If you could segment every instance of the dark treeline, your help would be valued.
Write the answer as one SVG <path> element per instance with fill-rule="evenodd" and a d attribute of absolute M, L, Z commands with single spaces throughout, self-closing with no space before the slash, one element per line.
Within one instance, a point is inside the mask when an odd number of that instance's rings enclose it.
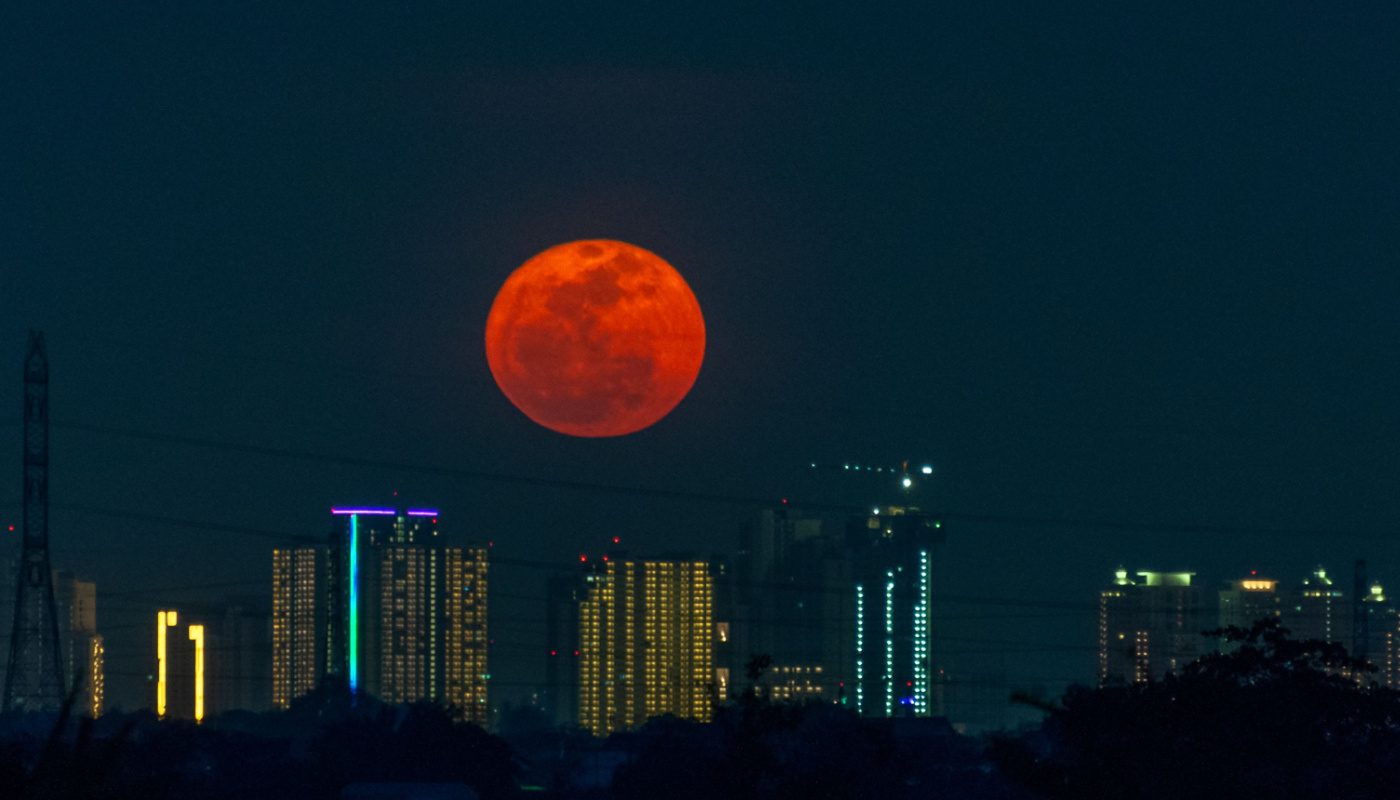
<path fill-rule="evenodd" d="M 9 719 L 0 749 L 0 797 L 48 798 L 250 798 L 315 800 L 339 797 L 344 786 L 359 783 L 458 783 L 470 787 L 484 800 L 518 798 L 517 766 L 507 742 L 473 725 L 454 722 L 446 710 L 429 703 L 390 707 L 362 697 L 352 704 L 344 687 L 326 687 L 298 700 L 288 712 L 230 712 L 197 725 L 187 721 L 160 721 L 149 712 L 107 715 L 95 722 L 87 718 L 63 726 L 64 735 L 43 735 L 37 715 Z"/>
<path fill-rule="evenodd" d="M 1341 645 L 1313 640 L 1295 642 L 1273 619 L 1246 630 L 1234 627 L 1205 633 L 1234 643 L 1226 652 L 1207 655 L 1160 681 L 1140 685 L 1070 689 L 1058 703 L 1040 705 L 1048 714 L 1039 729 L 992 739 L 990 753 L 1005 775 L 1044 798 L 1194 798 L 1251 796 L 1275 798 L 1392 798 L 1400 796 L 1400 692 L 1370 684 L 1371 664 L 1351 658 Z"/>
<path fill-rule="evenodd" d="M 957 798 L 972 800 L 1035 798 L 1161 798 L 1234 796 L 1392 798 L 1400 768 L 1400 693 L 1368 685 L 1365 666 L 1336 644 L 1294 641 L 1273 622 L 1251 628 L 1209 632 L 1235 642 L 1228 652 L 1206 656 L 1161 681 L 1136 686 L 1074 687 L 1056 701 L 1021 698 L 1046 712 L 1040 725 L 981 739 L 960 736 L 939 719 L 864 720 L 838 706 L 769 703 L 749 692 L 705 724 L 665 717 L 604 740 L 552 727 L 536 708 L 506 708 L 493 735 L 432 705 L 386 706 L 362 697 L 352 704 L 343 687 L 323 687 L 284 712 L 225 714 L 200 726 L 137 714 L 113 714 L 94 721 L 11 716 L 0 721 L 0 798 L 334 798 L 356 783 L 442 783 L 467 785 L 483 800 L 504 798 L 802 800 Z"/>

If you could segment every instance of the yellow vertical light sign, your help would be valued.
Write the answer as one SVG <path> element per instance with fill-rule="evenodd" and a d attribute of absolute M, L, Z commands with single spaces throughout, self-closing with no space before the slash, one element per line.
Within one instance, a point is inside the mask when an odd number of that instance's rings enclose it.
<path fill-rule="evenodd" d="M 157 612 L 157 688 L 156 709 L 158 717 L 162 718 L 166 715 L 167 701 L 167 671 L 168 653 L 167 628 L 177 625 L 177 612 L 173 610 L 162 610 Z"/>
<path fill-rule="evenodd" d="M 194 686 L 194 718 L 197 723 L 202 722 L 204 714 L 204 656 L 205 646 L 204 625 L 190 625 L 188 631 L 188 638 L 195 643 Z"/>

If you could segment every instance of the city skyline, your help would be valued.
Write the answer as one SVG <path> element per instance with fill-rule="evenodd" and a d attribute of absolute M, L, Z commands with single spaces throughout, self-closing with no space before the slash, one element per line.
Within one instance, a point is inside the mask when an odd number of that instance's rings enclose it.
<path fill-rule="evenodd" d="M 51 357 L 52 562 L 96 585 L 110 709 L 145 703 L 153 612 L 224 594 L 271 600 L 270 549 L 324 541 L 327 508 L 341 501 L 436 503 L 453 547 L 492 541 L 494 669 L 501 701 L 522 702 L 543 679 L 545 567 L 603 551 L 614 535 L 636 554 L 733 552 L 752 515 L 787 498 L 833 531 L 879 502 L 885 474 L 839 466 L 931 465 L 925 508 L 945 523 L 942 563 L 933 565 L 951 716 L 1007 724 L 1034 713 L 1008 704 L 1009 692 L 1095 679 L 1097 594 L 1116 565 L 1236 580 L 1251 568 L 1291 584 L 1325 563 L 1350 595 L 1350 563 L 1361 557 L 1388 587 L 1400 562 L 1395 343 L 1400 340 L 1396 139 L 1392 19 L 1201 5 L 1149 15 L 1129 8 L 923 8 L 881 19 L 851 5 L 797 19 L 765 14 L 604 15 L 566 8 L 541 21 L 470 11 L 268 9 L 256 16 L 51 8 L 19 13 L 0 32 L 13 85 L 0 212 L 0 546 L 9 559 L 19 514 L 20 362 L 27 329 L 44 329 Z M 658 424 L 626 437 L 581 442 L 538 428 L 492 382 L 484 339 L 491 303 L 514 268 L 550 246 L 588 237 L 632 241 L 683 273 L 705 315 L 705 361 L 688 396 Z M 0 619 L 9 623 L 14 586 L 0 585 Z"/>
<path fill-rule="evenodd" d="M 911 704 L 912 708 L 902 713 L 941 716 L 947 713 L 959 727 L 970 726 L 973 730 L 988 726 L 987 713 L 949 712 L 947 708 L 969 703 L 965 693 L 961 697 L 958 686 L 963 683 L 978 684 L 955 673 L 949 675 L 945 650 L 956 653 L 956 646 L 950 648 L 940 633 L 942 626 L 933 608 L 943 608 L 946 617 L 946 601 L 967 602 L 968 598 L 941 598 L 937 592 L 929 592 L 933 563 L 948 569 L 937 554 L 945 540 L 942 522 L 920 512 L 918 508 L 895 505 L 917 500 L 935 480 L 932 466 L 911 466 L 907 459 L 900 468 L 848 463 L 831 466 L 833 472 L 853 475 L 858 473 L 874 474 L 887 487 L 883 497 L 887 502 L 846 518 L 845 543 L 840 548 L 856 547 L 856 549 L 834 556 L 839 562 L 847 563 L 831 583 L 830 567 L 822 567 L 821 563 L 829 563 L 832 555 L 820 556 L 820 547 L 807 556 L 796 556 L 801 550 L 793 547 L 809 547 L 823 540 L 821 518 L 804 514 L 788 497 L 759 511 L 759 516 L 742 526 L 732 541 L 737 548 L 714 556 L 722 561 L 697 563 L 706 574 L 721 569 L 714 588 L 707 588 L 706 608 L 715 603 L 715 596 L 724 598 L 701 628 L 712 627 L 710 638 L 701 635 L 696 641 L 707 641 L 708 666 L 700 670 L 712 676 L 708 684 L 697 679 L 696 690 L 705 698 L 702 706 L 734 699 L 747 687 L 743 673 L 746 660 L 755 655 L 778 656 L 769 666 L 759 691 L 779 700 L 818 698 L 839 704 L 855 703 L 858 712 L 879 716 L 899 715 L 890 709 Z M 1387 601 L 1381 581 L 1368 581 L 1368 571 L 1364 560 L 1356 563 L 1356 594 L 1349 595 L 1321 566 L 1315 566 L 1295 582 L 1262 576 L 1253 568 L 1245 574 L 1214 576 L 1221 582 L 1217 600 L 1216 593 L 1198 579 L 1195 572 L 1165 572 L 1139 571 L 1134 574 L 1120 566 L 1114 570 L 1114 584 L 1099 594 L 1098 612 L 1100 633 L 1098 642 L 1098 683 L 1114 681 L 1141 682 L 1149 676 L 1160 677 L 1166 670 L 1180 669 L 1184 664 L 1214 649 L 1215 643 L 1200 635 L 1204 629 L 1246 622 L 1234 605 L 1244 602 L 1245 607 L 1258 609 L 1258 601 L 1248 601 L 1249 595 L 1266 592 L 1284 599 L 1273 601 L 1274 615 L 1301 637 L 1341 642 L 1355 652 L 1366 652 L 1357 637 L 1365 638 L 1366 648 L 1376 651 L 1367 654 L 1379 670 L 1377 680 L 1386 685 L 1392 685 L 1394 664 L 1400 662 L 1400 629 L 1394 607 Z M 323 546 L 272 550 L 272 593 L 266 606 L 254 601 L 252 609 L 239 608 L 236 603 L 226 598 L 213 598 L 208 595 L 184 605 L 209 610 L 194 612 L 199 622 L 191 623 L 191 613 L 184 613 L 180 628 L 170 627 L 182 633 L 188 627 L 191 647 L 197 648 L 186 654 L 183 647 L 170 645 L 168 651 L 179 667 L 181 677 L 170 684 L 178 683 L 183 689 L 178 702 L 172 701 L 172 716 L 204 717 L 206 704 L 218 711 L 237 709 L 258 710 L 285 706 L 328 674 L 353 673 L 348 666 L 354 659 L 345 660 L 345 666 L 327 669 L 327 664 L 335 663 L 334 647 L 327 644 L 344 632 L 328 637 L 315 633 L 316 641 L 310 646 L 316 655 L 313 669 L 317 680 L 308 681 L 304 674 L 297 690 L 284 689 L 281 701 L 278 692 L 278 657 L 272 655 L 277 649 L 278 574 L 291 583 L 311 568 L 312 584 L 323 583 L 320 570 L 337 561 Z M 862 645 L 866 628 L 879 627 L 881 592 L 873 592 L 868 601 L 860 592 L 869 581 L 861 576 L 879 578 L 886 564 L 877 557 L 878 569 L 861 566 L 860 547 L 851 543 L 870 532 L 888 538 L 895 528 L 910 528 L 914 522 L 936 534 L 909 565 L 913 582 L 933 600 L 910 600 L 906 611 L 913 611 L 916 628 L 914 634 L 899 634 L 901 648 L 914 647 L 915 672 L 910 674 L 909 689 L 914 693 L 908 697 L 887 696 L 878 703 L 866 700 L 875 688 L 864 686 L 868 681 L 860 663 L 873 657 Z M 365 550 L 366 570 L 374 570 L 382 560 L 386 582 L 390 574 L 399 575 L 390 565 L 406 559 L 426 569 L 430 552 L 443 554 L 443 567 L 436 574 L 451 573 L 448 556 L 464 551 L 459 547 L 444 547 L 438 538 L 438 523 L 443 511 L 439 507 L 414 506 L 395 499 L 392 505 L 350 504 L 331 505 L 330 516 L 335 521 L 330 538 L 332 555 L 340 541 L 360 530 L 368 546 L 386 554 L 371 557 Z M 838 654 L 799 658 L 789 663 L 789 648 L 754 635 L 762 617 L 749 617 L 759 596 L 783 597 L 773 592 L 785 586 L 798 592 L 794 597 L 801 598 L 806 591 L 808 602 L 825 595 L 839 595 L 837 606 L 855 599 L 857 612 L 853 620 L 837 613 L 834 617 L 830 608 L 823 610 L 810 623 L 797 623 L 798 627 L 826 627 L 836 634 Z M 92 582 L 75 579 L 71 572 L 61 572 L 55 567 L 55 585 L 63 587 L 62 602 L 57 604 L 64 633 L 64 662 L 72 666 L 74 658 L 68 630 L 82 635 L 84 644 L 93 647 L 89 656 L 98 663 L 95 671 L 90 663 L 85 667 L 100 687 L 84 701 L 84 707 L 100 713 L 105 701 L 105 641 L 96 625 L 95 599 L 101 596 Z M 468 715 L 474 721 L 489 724 L 491 715 L 506 704 L 526 703 L 543 708 L 547 713 L 555 714 L 547 700 L 552 690 L 548 678 L 537 680 L 533 671 L 507 672 L 503 683 L 511 688 L 492 698 L 492 708 L 485 708 L 488 671 L 494 670 L 483 653 L 480 660 L 471 663 L 478 676 L 482 676 L 480 696 L 471 695 L 473 711 Z M 377 674 L 383 667 L 375 666 L 368 670 L 375 689 L 369 693 L 390 701 L 434 698 L 439 702 L 462 706 L 461 698 L 433 684 L 427 671 L 405 684 L 402 676 L 384 684 Z M 1124 602 L 1123 589 L 1142 592 L 1167 591 L 1170 587 L 1184 587 L 1193 593 L 1188 601 L 1173 599 L 1177 621 L 1168 625 L 1159 637 L 1157 600 L 1139 610 L 1113 611 L 1111 604 Z M 601 734 L 639 723 L 647 717 L 643 706 L 650 708 L 654 701 L 649 698 L 659 689 L 648 680 L 647 703 L 642 703 L 642 684 L 637 685 L 637 710 L 623 713 L 616 723 L 591 722 L 586 707 L 575 704 L 563 721 L 580 724 Z M 668 562 L 654 560 L 635 561 L 621 548 L 621 537 L 615 536 L 596 553 L 590 564 L 588 552 L 578 555 L 582 566 L 614 568 L 635 565 L 639 575 Z M 1147 614 L 1137 631 L 1135 641 L 1125 652 L 1129 661 L 1121 665 L 1105 660 L 1117 651 L 1108 642 L 1115 633 L 1118 639 L 1125 638 L 1118 631 L 1127 629 L 1131 636 L 1132 624 L 1113 622 L 1115 614 Z M 516 566 L 541 571 L 540 585 L 548 583 L 550 577 L 567 574 L 565 563 L 529 559 L 512 559 Z M 799 559 L 804 565 L 797 573 L 788 568 L 788 577 L 775 581 L 771 569 L 760 566 L 773 559 L 779 550 Z M 313 627 L 324 627 L 334 615 L 327 607 L 326 585 L 313 585 L 311 594 L 318 599 L 311 613 Z M 1354 630 L 1352 617 L 1358 595 L 1373 627 L 1368 635 Z M 579 691 L 586 683 L 582 669 L 585 658 L 578 661 L 578 670 L 564 680 L 566 691 Z M 490 540 L 470 557 L 481 566 L 478 579 L 484 585 L 487 550 L 496 546 Z M 238 632 L 267 628 L 267 631 L 251 634 L 258 641 L 269 631 L 271 636 L 266 647 L 235 638 L 250 634 Z M 159 708 L 162 694 L 153 683 L 146 686 L 150 708 Z M 452 670 L 450 658 L 443 662 L 429 650 L 423 656 L 429 659 L 420 665 L 426 671 L 433 657 L 446 664 L 441 679 L 447 679 Z M 273 531 L 225 526 L 231 532 L 256 535 L 275 535 Z M 933 629 L 921 635 L 917 631 L 918 619 L 933 616 Z M 876 613 L 862 625 L 862 607 L 867 601 Z M 919 678 L 918 654 L 933 652 L 925 662 L 923 676 Z M 539 599 L 538 610 L 546 611 L 549 593 L 532 596 Z M 237 667 L 220 650 L 235 651 L 241 661 Z M 160 628 L 159 619 L 168 613 L 174 619 L 177 611 L 164 609 L 157 615 L 157 640 Z M 571 603 L 580 612 L 587 605 L 584 594 Z M 158 658 L 152 663 L 152 675 L 165 673 Z M 1065 682 L 1092 683 L 1086 676 L 1070 677 Z M 738 647 L 728 648 L 732 635 L 735 643 L 753 652 L 740 652 Z M 292 561 L 303 560 L 308 564 L 293 572 Z M 1075 642 L 1065 642 L 1067 649 L 1087 649 Z M 839 690 L 822 683 L 830 680 L 840 680 Z M 795 576 L 805 575 L 816 583 L 804 584 Z M 512 659 L 508 654 L 503 661 L 510 665 L 527 659 Z M 882 678 L 894 678 L 885 668 L 878 670 Z M 556 655 L 551 649 L 548 659 L 536 657 L 543 665 Z M 1154 643 L 1150 663 L 1147 646 L 1149 639 Z M 287 534 L 288 539 L 308 540 L 295 534 Z M 158 594 L 163 590 L 157 585 L 148 590 Z M 272 609 L 270 620 L 260 608 Z M 195 679 L 193 695 L 186 684 Z M 282 666 L 284 676 L 292 674 L 290 668 Z M 640 637 L 642 614 L 636 620 Z M 209 687 L 204 689 L 205 674 L 209 675 Z M 484 594 L 475 602 L 485 606 Z M 1059 606 L 1053 600 L 1045 603 L 1047 607 Z M 814 462 L 807 467 L 813 470 L 820 469 Z M 864 708 L 884 704 L 883 712 L 878 708 Z M 855 586 L 855 595 L 850 595 L 849 586 Z M 354 524 L 364 518 L 364 527 Z M 248 663 L 257 663 L 250 673 Z M 908 654 L 901 650 L 900 662 Z M 1138 667 L 1130 663 L 1140 657 Z M 377 524 L 386 520 L 389 528 Z M 186 521 L 188 524 L 200 525 L 198 521 Z M 368 604 L 377 609 L 379 601 Z M 393 586 L 403 579 L 396 576 Z M 379 583 L 367 581 L 367 587 Z M 888 593 L 893 583 L 884 587 Z M 572 620 L 582 624 L 582 617 Z"/>

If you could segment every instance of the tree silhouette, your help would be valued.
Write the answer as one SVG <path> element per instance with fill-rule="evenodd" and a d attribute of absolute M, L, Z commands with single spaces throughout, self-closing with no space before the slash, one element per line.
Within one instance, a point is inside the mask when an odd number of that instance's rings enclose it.
<path fill-rule="evenodd" d="M 1071 687 L 1057 705 L 1024 699 L 1048 712 L 1041 728 L 1033 733 L 995 738 L 991 746 L 994 759 L 1008 776 L 1043 796 L 1053 798 L 1152 798 L 1252 796 L 1369 798 L 1395 796 L 1394 776 L 1400 773 L 1400 693 L 1359 683 L 1355 676 L 1369 667 L 1336 643 L 1294 640 L 1272 619 L 1245 629 L 1234 627 L 1204 633 L 1240 645 L 1229 652 L 1207 655 L 1162 680 L 1138 685 L 1097 688 Z"/>

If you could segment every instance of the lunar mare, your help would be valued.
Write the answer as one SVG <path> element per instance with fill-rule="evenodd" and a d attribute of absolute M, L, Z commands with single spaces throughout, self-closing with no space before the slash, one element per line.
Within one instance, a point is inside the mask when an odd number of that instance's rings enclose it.
<path fill-rule="evenodd" d="M 557 245 L 532 257 L 510 275 L 496 297 L 486 323 L 486 351 L 491 373 L 507 398 L 532 421 L 561 433 L 583 437 L 621 436 L 641 430 L 664 418 L 687 395 L 697 376 L 704 356 L 705 328 L 698 301 L 680 274 L 661 257 L 635 245 L 613 240 L 586 240 Z"/>

